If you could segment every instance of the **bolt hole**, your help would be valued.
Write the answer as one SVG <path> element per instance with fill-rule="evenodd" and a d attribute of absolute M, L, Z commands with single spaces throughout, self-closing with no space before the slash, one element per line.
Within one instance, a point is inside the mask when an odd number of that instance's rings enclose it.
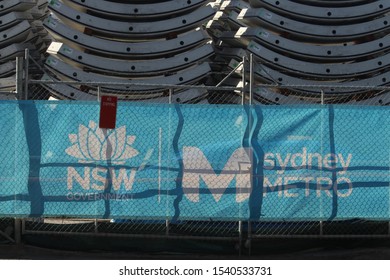
<path fill-rule="evenodd" d="M 76 35 L 75 34 L 73 38 L 76 40 L 78 39 L 78 36 Z"/>

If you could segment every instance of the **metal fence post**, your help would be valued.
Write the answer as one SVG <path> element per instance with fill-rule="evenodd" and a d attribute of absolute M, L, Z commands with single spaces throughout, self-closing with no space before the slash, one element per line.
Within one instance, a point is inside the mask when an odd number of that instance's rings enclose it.
<path fill-rule="evenodd" d="M 29 87 L 29 57 L 30 59 L 29 49 L 27 48 L 25 49 L 24 66 L 24 83 L 23 98 L 21 99 L 26 100 L 28 100 L 29 92 L 28 93 Z"/>
<path fill-rule="evenodd" d="M 246 104 L 245 103 L 246 91 L 246 73 L 245 71 L 247 63 L 246 64 L 247 58 L 245 55 L 242 60 L 242 105 Z"/>
<path fill-rule="evenodd" d="M 20 218 L 15 218 L 14 225 L 14 238 L 16 245 L 20 245 L 21 244 L 22 230 L 22 223 Z"/>
<path fill-rule="evenodd" d="M 249 89 L 249 103 L 251 106 L 253 101 L 253 97 L 254 79 L 254 61 L 253 54 L 250 54 L 250 66 Z"/>
<path fill-rule="evenodd" d="M 100 100 L 101 92 L 101 88 L 99 85 L 97 88 L 97 100 L 99 103 Z"/>
<path fill-rule="evenodd" d="M 23 57 L 16 57 L 16 93 L 17 99 L 22 100 L 26 100 L 27 98 L 27 88 L 28 84 L 27 77 L 28 73 L 27 69 L 23 70 L 25 64 L 24 59 Z M 14 238 L 15 242 L 17 245 L 21 244 L 22 230 L 22 220 L 19 218 L 15 218 L 14 221 Z M 23 74 L 25 71 L 25 80 L 23 80 Z M 26 50 L 25 55 L 29 56 L 28 55 L 28 52 Z M 23 87 L 27 87 L 24 90 Z"/>
<path fill-rule="evenodd" d="M 98 232 L 98 220 L 96 219 L 94 219 L 94 233 L 97 234 Z"/>
<path fill-rule="evenodd" d="M 168 237 L 170 233 L 170 226 L 169 219 L 166 219 L 165 222 L 165 233 Z M 173 98 L 174 90 L 173 88 L 169 88 L 169 104 L 172 104 L 173 102 Z M 169 130 L 171 125 L 171 113 L 169 113 L 169 126 Z M 169 166 L 168 168 L 168 175 L 169 173 Z M 169 135 L 171 134 L 170 130 L 169 131 Z M 171 109 L 169 109 L 169 112 L 170 112 Z"/>
<path fill-rule="evenodd" d="M 19 100 L 22 99 L 23 99 L 23 63 L 24 65 L 23 59 L 24 61 L 23 57 L 16 57 L 16 95 Z"/>
<path fill-rule="evenodd" d="M 243 256 L 242 255 L 242 248 L 243 238 L 242 233 L 243 235 L 242 221 L 239 221 L 238 223 L 239 239 L 239 249 L 238 247 L 239 251 L 239 257 Z"/>
<path fill-rule="evenodd" d="M 175 89 L 171 88 L 169 90 L 169 104 L 172 104 L 173 102 L 173 98 L 174 90 Z"/>

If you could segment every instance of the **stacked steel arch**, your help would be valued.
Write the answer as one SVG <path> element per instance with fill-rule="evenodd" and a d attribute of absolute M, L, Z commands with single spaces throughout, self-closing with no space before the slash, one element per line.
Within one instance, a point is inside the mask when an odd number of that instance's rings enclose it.
<path fill-rule="evenodd" d="M 4 97 L 14 99 L 16 98 L 14 93 L 16 85 L 15 72 L 16 74 L 16 68 L 15 57 L 24 57 L 25 49 L 29 49 L 31 56 L 39 62 L 41 59 L 50 41 L 45 30 L 42 25 L 42 20 L 47 14 L 47 0 L 5 0 L 0 2 L 0 92 L 5 93 L 0 96 L 2 100 Z M 40 78 L 33 75 L 34 71 L 30 71 L 30 78 Z"/>
<path fill-rule="evenodd" d="M 209 5 L 207 0 L 125 1 L 91 0 L 71 0 L 67 1 L 51 0 L 48 7 L 52 13 L 43 24 L 55 40 L 48 49 L 49 56 L 44 65 L 50 74 L 44 77 L 45 80 L 64 81 L 102 82 L 107 84 L 100 88 L 104 93 L 115 94 L 124 99 L 149 101 L 168 101 L 166 87 L 161 85 L 175 85 L 202 84 L 212 71 L 207 59 L 215 53 L 210 38 L 201 25 L 212 17 L 216 11 Z M 45 85 L 54 97 L 62 99 L 96 100 L 97 92 L 96 88 L 83 86 L 56 84 Z M 206 99 L 207 91 L 200 89 L 175 90 L 172 102 L 197 102 Z M 121 83 L 142 84 L 146 86 L 126 86 Z"/>
<path fill-rule="evenodd" d="M 246 55 L 252 54 L 256 61 L 254 72 L 256 84 L 275 84 L 279 87 L 255 86 L 253 90 L 255 101 L 266 104 L 319 103 L 354 103 L 383 105 L 390 104 L 390 94 L 386 88 L 390 82 L 390 0 L 345 0 L 341 1 L 319 0 L 234 0 L 232 1 L 220 1 L 220 12 L 209 22 L 208 27 L 219 47 L 217 51 L 218 58 L 232 68 Z M 236 79 L 230 83 L 239 83 Z"/>

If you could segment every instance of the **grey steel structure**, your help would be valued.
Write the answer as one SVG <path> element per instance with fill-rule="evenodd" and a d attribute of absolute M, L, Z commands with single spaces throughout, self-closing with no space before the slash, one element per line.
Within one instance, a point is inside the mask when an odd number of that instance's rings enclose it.
<path fill-rule="evenodd" d="M 3 0 L 0 6 L 0 95 L 0 99 L 13 99 L 17 98 L 16 89 L 16 58 L 23 58 L 25 55 L 25 49 L 29 50 L 31 57 L 38 61 L 42 60 L 47 47 L 48 38 L 47 37 L 47 31 L 45 31 L 40 21 L 47 13 L 47 0 Z M 41 78 L 31 70 L 29 77 L 35 79 Z"/>
<path fill-rule="evenodd" d="M 216 52 L 219 63 L 231 70 L 235 69 L 244 56 L 253 57 L 255 66 L 252 67 L 253 83 L 248 90 L 253 93 L 253 101 L 264 104 L 319 103 L 346 103 L 378 105 L 389 104 L 389 93 L 387 89 L 390 79 L 389 55 L 390 51 L 390 2 L 384 0 L 368 1 L 362 0 L 340 1 L 285 0 L 281 1 L 271 0 L 233 0 L 221 2 L 219 14 L 209 22 L 208 26 L 217 46 Z M 249 67 L 244 67 L 247 73 L 245 86 L 249 87 Z"/>
<path fill-rule="evenodd" d="M 48 50 L 49 55 L 45 63 L 46 73 L 45 78 L 54 81 L 93 82 L 119 83 L 164 85 L 203 84 L 207 81 L 212 69 L 209 64 L 210 59 L 214 54 L 211 38 L 201 26 L 215 14 L 215 9 L 206 0 L 182 1 L 175 0 L 146 3 L 135 1 L 124 2 L 99 0 L 95 1 L 66 1 L 54 0 L 49 3 L 50 16 L 44 20 L 43 24 L 54 40 Z M 96 89 L 88 89 L 77 83 L 69 85 L 59 85 L 49 84 L 44 87 L 56 98 L 63 99 L 90 100 L 98 98 L 99 94 L 114 94 L 125 100 L 166 100 L 166 88 L 156 86 L 130 87 L 110 86 L 101 87 L 98 94 Z M 179 90 L 173 93 L 182 102 L 198 102 L 207 98 L 204 89 L 186 90 L 188 96 Z"/>

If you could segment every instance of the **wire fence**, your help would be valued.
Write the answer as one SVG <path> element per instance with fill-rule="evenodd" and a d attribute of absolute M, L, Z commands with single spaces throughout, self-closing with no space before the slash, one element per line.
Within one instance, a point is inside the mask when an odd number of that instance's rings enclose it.
<path fill-rule="evenodd" d="M 122 101 L 150 104 L 211 104 L 228 105 L 232 104 L 273 105 L 326 105 L 341 104 L 348 106 L 362 105 L 377 106 L 386 106 L 390 104 L 390 86 L 371 86 L 334 84 L 330 85 L 320 81 L 316 84 L 279 84 L 277 76 L 272 83 L 265 83 L 253 73 L 254 65 L 248 68 L 244 63 L 226 72 L 227 78 L 211 85 L 178 85 L 123 83 L 112 83 L 69 81 L 59 81 L 45 75 L 40 80 L 30 80 L 24 84 L 23 95 L 15 89 L 1 93 L 0 99 L 57 100 L 98 101 L 102 95 L 116 96 Z M 301 237 L 317 238 L 322 237 L 390 237 L 390 226 L 388 222 L 363 219 L 329 220 L 324 219 L 293 221 L 255 221 L 238 220 L 234 221 L 201 219 L 195 220 L 176 220 L 164 219 L 154 220 L 132 219 L 81 219 L 71 215 L 61 217 L 46 217 L 23 219 L 21 233 L 26 234 L 42 234 L 105 235 L 150 238 L 161 237 L 165 238 L 212 239 L 233 240 L 237 242 L 239 251 L 250 248 L 252 240 L 259 238 L 278 237 L 288 238 Z M 13 218 L 0 218 L 0 242 L 15 242 L 17 233 Z"/>

